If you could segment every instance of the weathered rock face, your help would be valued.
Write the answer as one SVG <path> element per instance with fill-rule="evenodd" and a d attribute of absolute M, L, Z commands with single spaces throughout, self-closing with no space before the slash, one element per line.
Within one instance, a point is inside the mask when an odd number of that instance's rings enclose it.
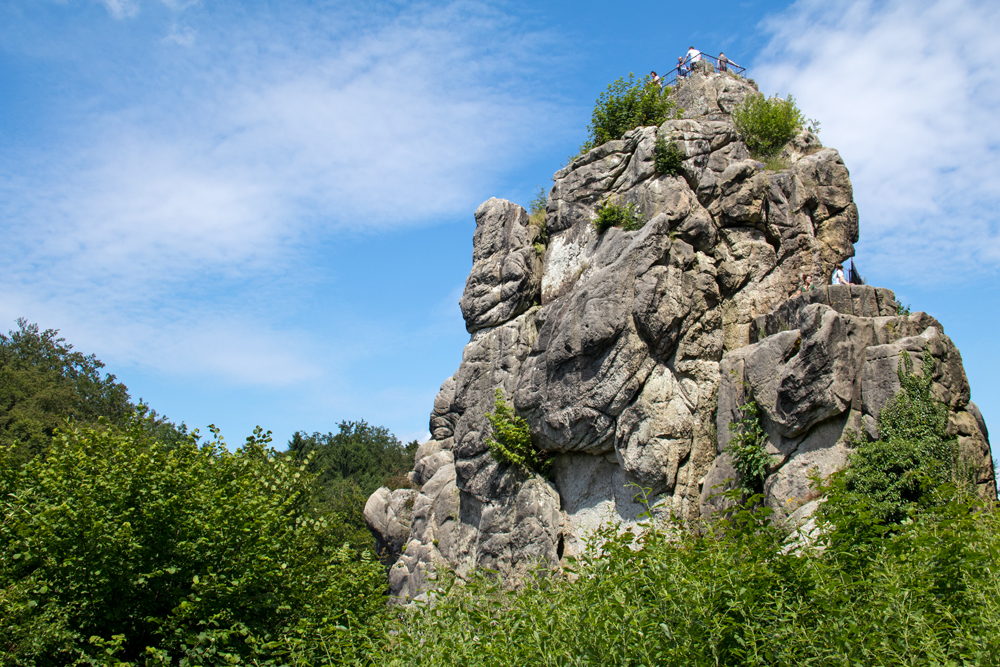
<path fill-rule="evenodd" d="M 789 299 L 774 312 L 756 318 L 750 334 L 755 343 L 726 353 L 721 362 L 717 427 L 719 456 L 706 476 L 701 498 L 703 516 L 720 509 L 717 486 L 738 477 L 723 451 L 730 437 L 729 424 L 739 417 L 737 409 L 750 395 L 757 402 L 768 439 L 767 449 L 775 461 L 765 483 L 765 501 L 779 517 L 788 517 L 817 496 L 808 477 L 813 469 L 824 477 L 847 464 L 851 432 L 878 439 L 877 415 L 900 387 L 898 372 L 903 352 L 908 353 L 917 374 L 927 373 L 920 358 L 926 348 L 933 359 L 931 394 L 949 408 L 948 432 L 958 438 L 960 459 L 977 475 L 975 481 L 983 497 L 997 498 L 987 433 L 976 406 L 969 401 L 969 387 L 958 351 L 937 320 L 923 313 L 897 317 L 892 292 L 865 286 L 828 286 Z"/>
<path fill-rule="evenodd" d="M 751 159 L 727 115 L 754 87 L 734 76 L 695 72 L 675 91 L 686 118 L 636 130 L 592 150 L 555 174 L 546 212 L 547 243 L 521 207 L 493 198 L 477 209 L 472 271 L 460 304 L 471 336 L 457 372 L 442 385 L 431 415 L 431 440 L 420 448 L 411 478 L 420 491 L 376 492 L 365 507 L 365 518 L 389 553 L 391 591 L 402 598 L 417 596 L 443 567 L 462 576 L 472 567 L 489 567 L 511 581 L 536 566 L 552 566 L 583 547 L 588 531 L 607 521 L 634 522 L 644 508 L 634 500 L 638 484 L 665 499 L 664 510 L 692 519 L 711 509 L 710 488 L 734 476 L 722 451 L 744 379 L 766 403 L 769 434 L 782 461 L 768 480 L 769 503 L 808 497 L 808 469 L 818 466 L 825 475 L 844 463 L 842 433 L 848 424 L 871 431 L 874 416 L 892 393 L 899 351 L 929 344 L 942 363 L 938 394 L 952 406 L 954 427 L 971 456 L 982 456 L 983 442 L 958 354 L 935 321 L 923 314 L 897 319 L 892 292 L 867 288 L 823 288 L 792 300 L 804 274 L 825 285 L 836 264 L 851 256 L 858 237 L 858 216 L 848 172 L 836 150 L 822 147 L 815 135 L 804 131 L 785 150 L 789 168 L 771 173 Z M 551 479 L 527 475 L 500 464 L 488 453 L 489 421 L 497 387 L 529 424 L 534 442 L 555 456 Z M 608 197 L 637 206 L 645 225 L 632 233 L 615 228 L 599 234 L 592 225 L 596 207 Z M 679 176 L 656 175 L 653 149 L 658 135 L 677 142 L 686 157 Z"/>

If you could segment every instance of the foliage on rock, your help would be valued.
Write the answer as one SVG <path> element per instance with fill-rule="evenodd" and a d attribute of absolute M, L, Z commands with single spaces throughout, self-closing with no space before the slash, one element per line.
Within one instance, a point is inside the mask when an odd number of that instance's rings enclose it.
<path fill-rule="evenodd" d="M 655 169 L 658 174 L 674 176 L 680 174 L 684 158 L 684 153 L 680 149 L 675 140 L 668 140 L 665 136 L 658 136 L 654 146 L 654 153 Z"/>
<path fill-rule="evenodd" d="M 626 231 L 633 231 L 641 228 L 644 223 L 640 218 L 637 205 L 633 203 L 623 204 L 617 198 L 609 197 L 601 202 L 596 209 L 597 214 L 593 223 L 596 230 L 601 233 L 612 227 L 618 227 Z"/>
<path fill-rule="evenodd" d="M 773 463 L 772 458 L 766 451 L 767 435 L 761 425 L 758 404 L 752 399 L 737 408 L 741 417 L 729 424 L 731 437 L 726 450 L 732 458 L 733 467 L 739 474 L 739 487 L 745 499 L 762 492 L 765 479 Z"/>
<path fill-rule="evenodd" d="M 309 511 L 313 482 L 305 467 L 276 454 L 259 428 L 236 452 L 229 452 L 220 437 L 201 447 L 191 438 L 169 447 L 153 439 L 147 417 L 131 417 L 124 428 L 76 428 L 56 436 L 47 455 L 16 466 L 11 447 L 0 449 L 0 665 L 180 664 L 219 665 L 250 661 L 287 664 L 296 650 L 354 660 L 360 647 L 378 640 L 384 605 L 384 571 L 372 557 L 358 556 L 339 540 L 330 521 Z"/>
<path fill-rule="evenodd" d="M 674 116 L 676 112 L 676 105 L 670 97 L 670 87 L 661 89 L 659 85 L 653 83 L 648 75 L 637 81 L 631 72 L 627 80 L 620 77 L 598 96 L 589 127 L 589 139 L 581 148 L 581 153 L 610 141 L 619 139 L 630 130 L 644 126 L 658 125 Z"/>
<path fill-rule="evenodd" d="M 737 106 L 732 113 L 733 122 L 752 156 L 764 159 L 772 157 L 784 147 L 804 125 L 805 119 L 802 113 L 795 104 L 794 99 L 790 94 L 785 100 L 777 97 L 766 98 L 760 93 L 747 96 L 743 103 Z"/>
<path fill-rule="evenodd" d="M 550 462 L 546 456 L 535 447 L 531 440 L 528 424 L 525 420 L 515 414 L 512 406 L 504 400 L 502 392 L 498 387 L 495 392 L 495 400 L 494 411 L 485 415 L 492 428 L 492 436 L 486 441 L 490 451 L 497 460 L 514 466 L 524 471 L 544 473 L 548 470 Z"/>
<path fill-rule="evenodd" d="M 956 440 L 947 434 L 948 409 L 934 400 L 931 394 L 933 359 L 926 348 L 922 356 L 923 367 L 921 375 L 913 374 L 912 361 L 905 351 L 901 356 L 899 372 L 900 390 L 880 411 L 878 421 L 879 437 L 877 441 L 859 444 L 851 456 L 849 467 L 830 481 L 839 491 L 837 495 L 845 500 L 844 504 L 828 503 L 823 510 L 828 514 L 865 512 L 880 524 L 898 524 L 935 498 L 940 502 L 942 497 L 937 491 L 948 485 L 959 484 Z"/>

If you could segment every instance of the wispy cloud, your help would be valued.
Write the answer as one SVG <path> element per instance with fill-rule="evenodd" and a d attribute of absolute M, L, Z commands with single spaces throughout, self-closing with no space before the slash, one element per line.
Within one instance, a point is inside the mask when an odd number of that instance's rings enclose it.
<path fill-rule="evenodd" d="M 120 20 L 135 16 L 139 10 L 139 0 L 98 0 L 104 5 L 111 16 Z"/>
<path fill-rule="evenodd" d="M 544 147 L 546 131 L 554 129 L 552 105 L 525 83 L 526 72 L 537 72 L 544 62 L 502 14 L 475 3 L 411 9 L 385 21 L 343 13 L 344 25 L 332 27 L 330 12 L 267 18 L 225 14 L 201 24 L 171 38 L 190 47 L 131 66 L 123 61 L 119 81 L 107 81 L 100 97 L 67 101 L 74 110 L 59 129 L 65 138 L 49 150 L 12 151 L 0 160 L 0 217 L 6 233 L 0 313 L 31 303 L 81 331 L 113 328 L 128 335 L 91 348 L 106 356 L 195 372 L 210 368 L 238 382 L 262 377 L 279 384 L 313 376 L 309 345 L 286 345 L 288 335 L 268 324 L 255 328 L 272 334 L 248 335 L 247 320 L 264 307 L 257 295 L 247 304 L 227 303 L 230 315 L 205 322 L 200 315 L 251 276 L 279 275 L 282 267 L 323 261 L 309 251 L 313 242 L 338 234 L 425 224 L 473 209 L 490 182 L 533 150 Z M 115 18 L 134 16 L 139 3 L 103 0 Z M 146 58 L 144 54 L 111 52 L 108 58 Z M 165 313 L 189 313 L 172 323 Z M 165 2 L 178 11 L 191 2 Z"/>
<path fill-rule="evenodd" d="M 970 0 L 901 0 L 840 3 L 803 0 L 763 24 L 773 37 L 754 69 L 765 93 L 794 93 L 802 109 L 823 121 L 823 143 L 839 148 L 851 170 L 861 217 L 862 253 L 883 272 L 914 282 L 958 281 L 1000 269 L 1000 241 L 996 213 L 1000 199 L 1000 127 L 995 121 L 1000 93 L 1000 4 Z"/>

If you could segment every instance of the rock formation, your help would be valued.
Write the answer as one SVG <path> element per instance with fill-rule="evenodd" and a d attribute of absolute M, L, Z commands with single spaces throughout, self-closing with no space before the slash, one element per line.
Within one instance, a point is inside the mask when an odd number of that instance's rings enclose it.
<path fill-rule="evenodd" d="M 411 479 L 420 490 L 378 490 L 367 502 L 364 515 L 390 560 L 390 590 L 402 599 L 418 596 L 444 568 L 461 576 L 476 567 L 493 569 L 509 581 L 538 566 L 551 566 L 582 549 L 588 531 L 608 520 L 631 524 L 645 508 L 634 500 L 639 486 L 653 491 L 663 510 L 691 520 L 713 510 L 712 487 L 735 477 L 724 450 L 733 413 L 747 387 L 762 404 L 776 465 L 767 478 L 767 501 L 786 515 L 810 500 L 809 469 L 828 474 L 846 462 L 845 427 L 873 434 L 875 415 L 895 389 L 899 352 L 930 347 L 935 359 L 935 392 L 952 410 L 951 428 L 961 437 L 963 456 L 981 467 L 980 484 L 995 489 L 985 427 L 973 404 L 957 350 L 934 319 L 923 314 L 898 317 L 892 292 L 865 287 L 824 287 L 794 298 L 804 273 L 823 286 L 836 265 L 853 255 L 859 220 L 847 169 L 836 150 L 823 147 L 815 135 L 804 130 L 782 152 L 788 168 L 770 172 L 749 156 L 728 115 L 755 87 L 750 82 L 703 68 L 681 83 L 674 92 L 684 118 L 634 130 L 583 155 L 555 174 L 543 227 L 532 223 L 523 207 L 492 198 L 477 209 L 472 268 L 460 305 L 471 337 L 458 370 L 440 387 L 430 420 L 432 439 L 420 447 Z M 489 422 L 497 387 L 529 424 L 534 443 L 555 456 L 549 480 L 497 463 L 488 450 Z M 596 207 L 608 199 L 635 205 L 645 223 L 637 232 L 613 228 L 599 234 L 592 223 Z M 685 155 L 681 175 L 655 174 L 654 146 L 658 136 L 674 141 Z"/>

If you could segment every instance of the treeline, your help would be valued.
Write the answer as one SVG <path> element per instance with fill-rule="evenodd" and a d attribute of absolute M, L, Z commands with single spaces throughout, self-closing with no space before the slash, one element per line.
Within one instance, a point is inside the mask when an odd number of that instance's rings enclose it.
<path fill-rule="evenodd" d="M 50 414 L 27 390 L 18 395 L 44 427 L 31 430 L 34 456 L 8 429 L 0 453 L 0 665 L 426 665 L 439 666 L 767 665 L 1000 664 L 1000 573 L 1000 520 L 994 503 L 978 498 L 964 478 L 942 408 L 931 397 L 929 378 L 901 371 L 902 389 L 880 416 L 881 440 L 857 445 L 851 467 L 826 481 L 813 532 L 803 536 L 772 520 L 759 495 L 731 492 L 727 515 L 696 525 L 648 520 L 634 533 L 607 526 L 592 537 L 588 553 L 556 573 L 541 572 L 509 590 L 484 571 L 460 583 L 443 572 L 433 604 L 403 608 L 386 604 L 386 576 L 358 522 L 364 497 L 379 484 L 403 482 L 415 448 L 362 421 L 340 423 L 337 433 L 296 435 L 285 452 L 276 452 L 260 428 L 233 452 L 216 431 L 203 440 L 129 402 L 127 391 L 91 357 L 60 359 L 74 352 L 51 333 L 21 323 L 1 344 L 28 349 L 46 339 L 61 349 L 36 371 L 75 409 L 71 422 Z M 112 419 L 78 406 L 81 394 L 51 369 L 88 369 L 81 387 L 102 386 L 124 411 Z M 13 367 L 23 381 L 32 374 L 20 360 Z"/>

